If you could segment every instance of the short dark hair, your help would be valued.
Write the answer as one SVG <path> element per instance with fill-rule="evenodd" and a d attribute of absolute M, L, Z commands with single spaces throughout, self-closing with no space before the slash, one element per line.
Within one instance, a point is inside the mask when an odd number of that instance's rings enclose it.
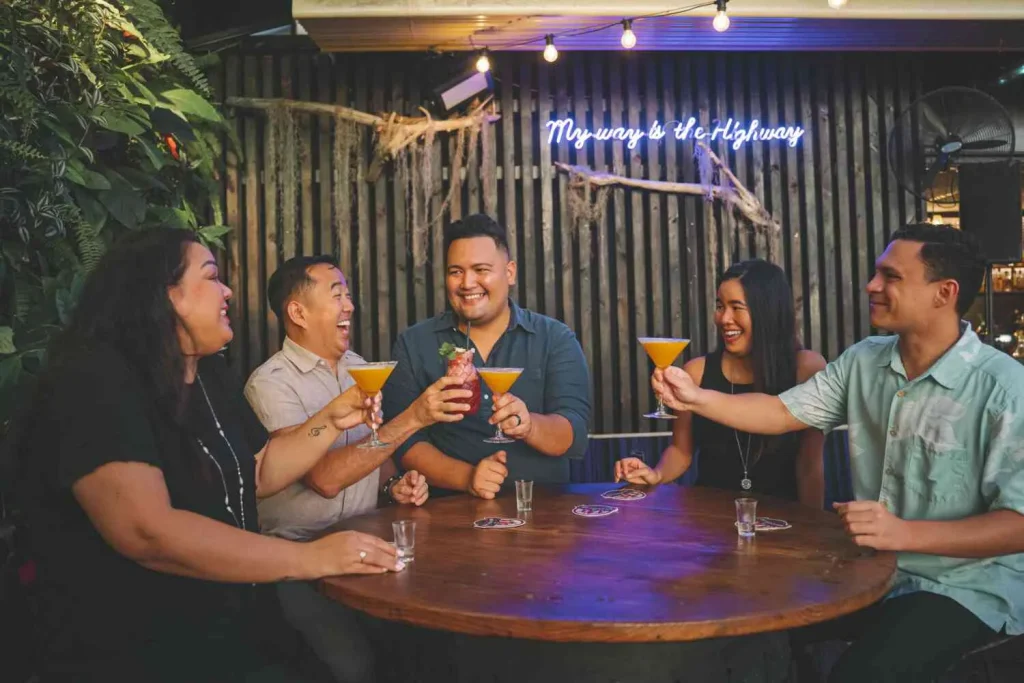
<path fill-rule="evenodd" d="M 285 322 L 284 307 L 289 298 L 313 286 L 314 282 L 308 275 L 308 269 L 312 266 L 320 264 L 327 264 L 339 269 L 337 261 L 330 255 L 298 256 L 285 261 L 270 277 L 267 288 L 267 296 L 270 307 L 281 322 Z"/>
<path fill-rule="evenodd" d="M 504 250 L 510 256 L 506 230 L 495 220 L 486 214 L 479 213 L 467 216 L 453 223 L 444 231 L 444 250 L 446 262 L 448 252 L 451 245 L 455 240 L 477 237 L 490 237 L 495 243 L 497 247 Z"/>
<path fill-rule="evenodd" d="M 926 268 L 927 275 L 933 281 L 951 278 L 959 283 L 959 289 L 956 308 L 958 315 L 964 315 L 973 302 L 982 284 L 987 264 L 978 242 L 974 235 L 948 225 L 938 225 L 927 223 L 912 223 L 894 232 L 890 241 L 902 240 L 922 243 L 920 256 Z"/>

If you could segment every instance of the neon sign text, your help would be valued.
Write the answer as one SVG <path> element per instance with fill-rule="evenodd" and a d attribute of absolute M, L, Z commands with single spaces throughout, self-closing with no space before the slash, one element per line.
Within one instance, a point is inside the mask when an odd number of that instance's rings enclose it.
<path fill-rule="evenodd" d="M 784 141 L 791 147 L 796 147 L 806 130 L 799 126 L 763 127 L 758 119 L 753 119 L 746 125 L 731 118 L 724 122 L 717 120 L 708 128 L 697 125 L 696 117 L 690 117 L 686 122 L 670 121 L 663 125 L 654 120 L 649 130 L 620 127 L 611 128 L 603 127 L 593 131 L 576 125 L 573 119 L 565 118 L 546 122 L 549 132 L 548 143 L 567 141 L 573 143 L 576 149 L 582 149 L 590 139 L 599 141 L 616 140 L 627 141 L 627 147 L 632 150 L 645 137 L 655 141 L 660 141 L 671 133 L 676 140 L 699 140 L 716 141 L 720 139 L 730 142 L 735 151 L 750 141 Z"/>

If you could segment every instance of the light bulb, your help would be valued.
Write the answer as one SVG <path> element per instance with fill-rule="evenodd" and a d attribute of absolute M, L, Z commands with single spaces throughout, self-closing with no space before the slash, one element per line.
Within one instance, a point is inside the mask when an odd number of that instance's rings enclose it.
<path fill-rule="evenodd" d="M 623 31 L 620 42 L 623 48 L 628 49 L 632 49 L 637 44 L 637 38 L 631 27 L 631 20 L 623 20 Z"/>
<path fill-rule="evenodd" d="M 546 37 L 546 45 L 543 52 L 543 57 L 547 62 L 552 63 L 556 61 L 558 57 L 558 51 L 554 44 L 553 36 L 550 35 Z"/>
<path fill-rule="evenodd" d="M 712 23 L 715 30 L 719 32 L 725 32 L 730 26 L 730 19 L 724 9 L 718 11 L 715 16 Z"/>
<path fill-rule="evenodd" d="M 847 0 L 828 0 L 828 4 L 831 8 L 835 9 L 839 9 L 843 7 L 847 4 Z"/>
<path fill-rule="evenodd" d="M 489 58 L 486 52 L 481 54 L 476 62 L 476 68 L 480 73 L 484 73 L 488 72 L 491 68 Z"/>

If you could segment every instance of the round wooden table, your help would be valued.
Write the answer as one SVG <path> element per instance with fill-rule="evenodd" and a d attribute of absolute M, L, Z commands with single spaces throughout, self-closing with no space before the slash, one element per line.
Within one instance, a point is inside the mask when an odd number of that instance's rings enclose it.
<path fill-rule="evenodd" d="M 895 574 L 895 555 L 858 548 L 848 539 L 837 515 L 775 499 L 759 497 L 758 516 L 786 519 L 792 529 L 758 533 L 754 539 L 740 539 L 735 528 L 735 492 L 668 485 L 644 490 L 648 497 L 635 502 L 602 500 L 600 493 L 619 487 L 610 483 L 552 487 L 535 486 L 533 512 L 517 516 L 514 490 L 490 502 L 463 495 L 432 500 L 419 509 L 396 505 L 344 522 L 344 526 L 392 540 L 392 520 L 417 520 L 415 561 L 402 573 L 323 579 L 322 590 L 336 601 L 379 618 L 427 628 L 474 635 L 561 642 L 639 643 L 695 640 L 760 633 L 808 625 L 847 614 L 875 602 L 886 593 Z M 524 517 L 527 524 L 516 529 L 474 529 L 474 520 L 491 516 Z M 611 504 L 620 509 L 606 518 L 582 518 L 571 513 L 574 505 Z"/>

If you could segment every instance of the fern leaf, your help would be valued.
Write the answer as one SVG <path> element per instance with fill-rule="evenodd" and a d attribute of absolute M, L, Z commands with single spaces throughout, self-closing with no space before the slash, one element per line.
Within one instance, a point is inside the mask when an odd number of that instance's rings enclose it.
<path fill-rule="evenodd" d="M 118 0 L 118 4 L 134 19 L 134 23 L 142 32 L 145 37 L 157 50 L 169 56 L 176 68 L 191 81 L 194 88 L 208 98 L 212 95 L 208 80 L 191 55 L 183 48 L 179 34 L 170 24 L 159 5 L 153 0 Z"/>

